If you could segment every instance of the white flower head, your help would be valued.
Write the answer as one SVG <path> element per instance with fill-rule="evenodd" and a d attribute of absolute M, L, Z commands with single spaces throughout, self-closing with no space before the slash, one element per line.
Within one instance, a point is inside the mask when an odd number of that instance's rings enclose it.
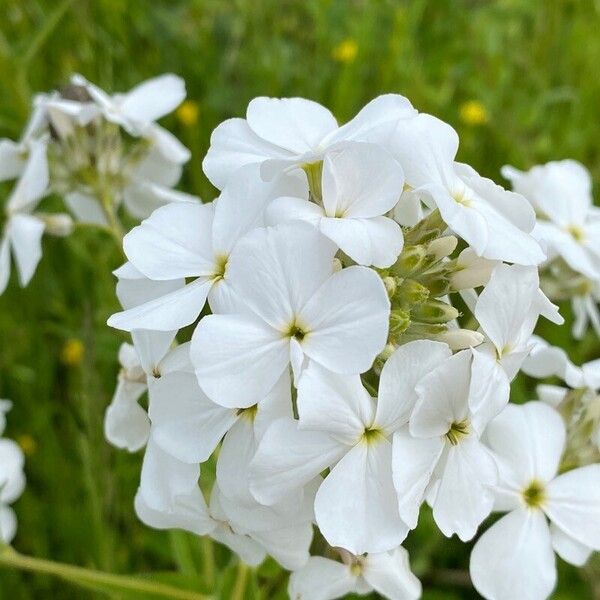
<path fill-rule="evenodd" d="M 559 464 L 565 443 L 565 427 L 559 414 L 547 405 L 537 402 L 530 402 L 522 406 L 510 405 L 488 425 L 485 438 L 499 465 L 499 482 L 495 492 L 497 510 L 510 511 L 479 538 L 472 552 L 470 568 L 472 580 L 479 593 L 491 600 L 511 600 L 516 597 L 531 600 L 543 600 L 551 594 L 556 582 L 555 550 L 565 561 L 582 566 L 592 550 L 600 550 L 600 466 L 596 464 L 580 468 L 558 475 Z"/>
<path fill-rule="evenodd" d="M 404 124 L 394 142 L 392 153 L 399 161 L 403 168 L 407 183 L 427 201 L 438 208 L 445 223 L 471 246 L 478 256 L 493 260 L 498 260 L 525 265 L 538 265 L 546 256 L 531 233 L 535 224 L 535 214 L 530 204 L 523 196 L 505 190 L 488 179 L 482 177 L 466 165 L 454 162 L 458 147 L 458 136 L 452 127 L 430 115 L 421 114 Z"/>
<path fill-rule="evenodd" d="M 401 545 L 395 549 L 387 552 L 347 557 L 347 562 L 342 563 L 327 558 L 316 556 L 310 558 L 305 566 L 291 575 L 288 590 L 290 600 L 332 600 L 352 593 L 367 594 L 374 591 L 391 600 L 415 600 L 421 596 L 421 585 L 410 569 L 408 553 Z"/>
<path fill-rule="evenodd" d="M 289 197 L 276 199 L 268 208 L 267 214 L 270 222 L 283 222 L 296 219 L 305 220 L 313 224 L 351 258 L 361 265 L 374 265 L 378 267 L 388 267 L 395 262 L 404 245 L 400 226 L 385 214 L 394 208 L 400 197 L 404 183 L 402 169 L 392 156 L 378 145 L 359 142 L 345 142 L 337 145 L 327 152 L 324 158 L 322 180 L 322 206 L 302 199 Z"/>
<path fill-rule="evenodd" d="M 204 172 L 215 186 L 222 190 L 240 166 L 248 164 L 260 164 L 263 177 L 268 179 L 284 171 L 320 162 L 327 150 L 339 142 L 351 140 L 377 143 L 385 146 L 405 120 L 413 118 L 417 113 L 407 99 L 400 95 L 389 94 L 380 96 L 369 103 L 348 123 L 340 127 L 329 110 L 315 102 L 299 98 L 275 98 L 259 97 L 250 102 L 245 119 L 236 118 L 225 121 L 213 131 L 210 148 L 203 162 Z"/>
<path fill-rule="evenodd" d="M 330 241 L 308 224 L 299 221 L 270 228 L 257 229 L 239 241 L 229 261 L 227 275 L 238 299 L 230 313 L 209 315 L 201 320 L 192 339 L 192 358 L 200 386 L 211 399 L 225 406 L 236 407 L 251 406 L 267 394 L 290 363 L 297 378 L 308 359 L 338 373 L 360 373 L 369 369 L 375 358 L 384 348 L 387 338 L 390 303 L 381 278 L 373 271 L 365 267 L 353 266 L 334 273 L 333 258 L 336 248 Z"/>

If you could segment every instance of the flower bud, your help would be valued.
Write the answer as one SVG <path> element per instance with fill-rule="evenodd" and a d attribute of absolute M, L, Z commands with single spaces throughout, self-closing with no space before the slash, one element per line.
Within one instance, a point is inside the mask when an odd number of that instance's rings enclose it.
<path fill-rule="evenodd" d="M 427 254 L 433 256 L 436 261 L 450 255 L 456 248 L 458 240 L 455 236 L 450 235 L 434 239 L 427 247 Z"/>
<path fill-rule="evenodd" d="M 36 216 L 42 219 L 45 225 L 45 233 L 58 237 L 65 237 L 71 234 L 74 228 L 74 223 L 72 217 L 65 213 L 48 214 L 46 213 L 36 213 Z"/>
<path fill-rule="evenodd" d="M 467 248 L 461 252 L 456 261 L 455 270 L 451 277 L 451 282 L 453 289 L 458 290 L 469 289 L 485 285 L 488 281 L 494 268 L 499 262 L 487 259 L 477 256 L 472 248 Z"/>
<path fill-rule="evenodd" d="M 409 246 L 404 248 L 398 259 L 391 269 L 395 272 L 402 276 L 408 276 L 414 272 L 420 270 L 427 255 L 426 248 L 422 245 L 417 245 L 413 246 Z"/>
<path fill-rule="evenodd" d="M 458 328 L 456 329 L 448 329 L 446 332 L 439 335 L 437 340 L 447 343 L 452 350 L 459 350 L 471 347 L 477 346 L 483 342 L 484 337 L 481 333 L 471 330 Z"/>
<path fill-rule="evenodd" d="M 397 289 L 397 279 L 391 276 L 383 277 L 383 282 L 387 292 L 389 299 L 393 297 Z"/>
<path fill-rule="evenodd" d="M 404 310 L 400 309 L 392 309 L 390 316 L 390 334 L 397 336 L 405 332 L 411 323 L 410 318 L 410 313 Z"/>
<path fill-rule="evenodd" d="M 342 270 L 343 266 L 342 262 L 339 258 L 335 257 L 334 256 L 333 263 L 333 273 L 338 272 Z"/>
<path fill-rule="evenodd" d="M 456 308 L 445 302 L 435 299 L 428 299 L 427 301 L 415 307 L 411 312 L 411 316 L 414 320 L 426 323 L 446 323 L 458 317 L 460 313 Z"/>

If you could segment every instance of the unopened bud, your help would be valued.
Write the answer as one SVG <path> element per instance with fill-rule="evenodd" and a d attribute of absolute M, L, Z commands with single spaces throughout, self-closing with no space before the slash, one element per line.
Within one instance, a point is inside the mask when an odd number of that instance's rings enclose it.
<path fill-rule="evenodd" d="M 405 279 L 398 288 L 395 295 L 395 299 L 398 299 L 400 303 L 407 307 L 411 307 L 426 301 L 429 296 L 429 291 L 423 284 L 411 279 Z"/>
<path fill-rule="evenodd" d="M 333 263 L 333 273 L 338 272 L 342 270 L 343 266 L 342 262 L 339 258 L 335 257 L 334 256 Z"/>
<path fill-rule="evenodd" d="M 411 323 L 410 318 L 410 313 L 404 310 L 400 309 L 392 309 L 390 316 L 390 334 L 397 336 L 405 332 Z"/>
<path fill-rule="evenodd" d="M 458 240 L 455 236 L 450 235 L 434 239 L 427 247 L 427 254 L 433 256 L 435 260 L 439 260 L 450 255 L 456 248 Z"/>
<path fill-rule="evenodd" d="M 71 234 L 74 227 L 74 223 L 72 217 L 65 213 L 47 214 L 49 213 L 36 213 L 36 216 L 43 220 L 45 227 L 45 233 L 59 237 L 65 237 Z"/>
<path fill-rule="evenodd" d="M 391 269 L 395 272 L 402 276 L 407 276 L 420 269 L 427 255 L 425 246 L 420 245 L 413 246 L 409 246 L 404 248 L 398 259 Z"/>
<path fill-rule="evenodd" d="M 498 261 L 490 260 L 477 256 L 472 248 L 467 248 L 461 252 L 456 261 L 455 270 L 451 277 L 451 286 L 456 290 L 470 289 L 484 285 L 488 282 L 492 272 Z"/>
<path fill-rule="evenodd" d="M 397 289 L 398 284 L 396 278 L 391 276 L 383 277 L 383 282 L 387 292 L 389 298 L 393 297 Z"/>
<path fill-rule="evenodd" d="M 447 343 L 452 350 L 460 350 L 471 347 L 477 346 L 483 342 L 484 336 L 480 333 L 472 330 L 457 328 L 455 329 L 449 329 L 445 332 L 439 335 L 437 339 L 440 341 Z"/>
<path fill-rule="evenodd" d="M 435 299 L 429 299 L 416 307 L 411 311 L 411 315 L 415 320 L 427 323 L 446 323 L 458 317 L 460 313 L 456 308 L 445 302 Z"/>

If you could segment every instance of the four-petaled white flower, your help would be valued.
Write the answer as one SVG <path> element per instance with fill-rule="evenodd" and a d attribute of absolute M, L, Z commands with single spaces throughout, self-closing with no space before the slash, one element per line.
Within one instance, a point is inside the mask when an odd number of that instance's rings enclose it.
<path fill-rule="evenodd" d="M 322 184 L 322 206 L 312 202 L 290 197 L 280 198 L 271 203 L 267 210 L 267 217 L 270 222 L 283 222 L 298 219 L 305 220 L 313 224 L 351 258 L 361 265 L 374 265 L 378 267 L 389 267 L 395 262 L 403 246 L 402 228 L 392 219 L 384 215 L 398 203 L 404 183 L 404 179 L 401 167 L 390 154 L 377 145 L 357 142 L 347 142 L 339 144 L 325 154 L 323 165 Z"/>
<path fill-rule="evenodd" d="M 373 271 L 365 267 L 353 266 L 334 273 L 333 259 L 336 248 L 330 241 L 308 224 L 299 221 L 274 227 L 256 229 L 239 241 L 228 263 L 228 276 L 234 291 L 235 305 L 229 313 L 208 315 L 201 320 L 192 338 L 191 356 L 201 388 L 214 402 L 231 407 L 247 407 L 255 404 L 270 391 L 290 363 L 297 379 L 307 360 L 311 360 L 336 373 L 361 373 L 369 369 L 377 355 L 383 350 L 387 339 L 390 304 L 382 279 Z"/>
<path fill-rule="evenodd" d="M 581 566 L 587 559 L 591 551 L 600 549 L 600 465 L 596 464 L 575 469 L 558 475 L 559 464 L 565 445 L 565 427 L 559 414 L 547 405 L 537 402 L 530 402 L 522 406 L 510 405 L 490 423 L 486 431 L 485 438 L 499 465 L 499 482 L 495 490 L 497 511 L 510 511 L 479 538 L 472 552 L 470 567 L 471 576 L 476 589 L 488 600 L 543 600 L 549 596 L 556 584 L 556 571 L 554 551 L 566 561 Z"/>

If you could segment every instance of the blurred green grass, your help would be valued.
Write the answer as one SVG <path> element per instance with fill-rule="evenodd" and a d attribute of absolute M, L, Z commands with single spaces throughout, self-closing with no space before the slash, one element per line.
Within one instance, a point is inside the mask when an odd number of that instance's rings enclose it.
<path fill-rule="evenodd" d="M 198 122 L 186 125 L 172 115 L 164 122 L 194 151 L 181 187 L 210 200 L 216 193 L 200 171 L 211 130 L 224 118 L 243 115 L 248 101 L 258 95 L 309 97 L 325 104 L 344 122 L 372 97 L 388 91 L 406 94 L 418 109 L 432 113 L 453 124 L 462 137 L 459 158 L 499 182 L 499 167 L 508 162 L 520 168 L 548 160 L 570 157 L 584 162 L 600 182 L 600 77 L 600 3 L 592 0 L 413 0 L 186 0 L 0 0 L 0 136 L 18 137 L 28 115 L 32 94 L 65 84 L 71 72 L 80 72 L 109 91 L 122 91 L 147 78 L 170 70 L 186 78 L 189 98 L 199 106 Z M 83 230 L 68 239 L 45 239 L 43 260 L 31 285 L 22 291 L 13 283 L 0 300 L 0 396 L 15 400 L 7 433 L 28 446 L 28 490 L 16 506 L 21 526 L 14 546 L 28 554 L 124 573 L 176 570 L 203 580 L 202 543 L 188 536 L 151 531 L 137 523 L 132 508 L 141 458 L 113 450 L 103 441 L 101 421 L 115 383 L 117 346 L 126 338 L 104 326 L 107 316 L 117 308 L 111 271 L 122 260 L 108 237 Z M 449 576 L 447 571 L 467 569 L 469 548 L 453 540 L 445 542 L 426 518 L 408 542 L 415 568 L 424 578 L 427 600 L 474 598 L 478 595 Z M 0 570 L 0 599 L 90 598 L 97 596 L 47 578 Z M 246 598 L 282 598 L 286 578 L 269 562 L 252 576 Z M 554 598 L 594 598 L 589 577 L 561 564 L 561 584 Z M 566 328 L 546 327 L 545 333 L 580 361 L 598 356 L 598 341 L 591 335 L 579 344 L 570 339 Z M 84 341 L 84 362 L 72 368 L 60 362 L 61 348 L 70 337 Z M 480 102 L 488 119 L 477 126 L 460 118 L 467 101 Z M 216 547 L 217 566 L 224 579 L 231 579 L 233 566 L 228 552 Z M 515 388 L 517 400 L 532 396 L 532 382 L 523 380 Z M 338 45 L 350 46 L 344 62 Z M 220 595 L 229 598 L 230 585 Z"/>

